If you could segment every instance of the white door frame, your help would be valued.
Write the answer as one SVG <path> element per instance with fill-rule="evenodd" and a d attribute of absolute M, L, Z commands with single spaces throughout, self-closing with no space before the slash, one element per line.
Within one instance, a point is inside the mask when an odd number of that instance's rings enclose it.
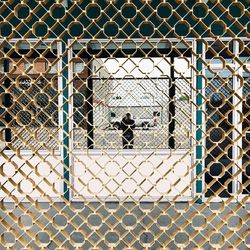
<path fill-rule="evenodd" d="M 71 167 L 71 173 L 75 173 L 74 172 L 74 160 L 79 160 L 80 155 L 84 154 L 83 150 L 73 150 L 73 121 L 72 123 L 73 116 L 73 65 L 72 61 L 73 55 L 73 43 L 75 42 L 85 44 L 89 42 L 89 39 L 78 39 L 80 40 L 69 39 L 68 41 L 69 55 L 68 53 L 69 63 L 69 69 L 68 73 L 69 77 L 69 87 L 68 85 L 69 93 L 69 97 L 72 99 L 68 102 L 71 104 L 70 109 L 69 117 L 71 118 L 70 127 L 70 155 L 72 164 Z M 173 151 L 176 151 L 176 154 L 190 155 L 190 150 L 192 150 L 192 155 L 190 165 L 190 167 L 194 166 L 195 162 L 194 155 L 195 157 L 195 143 L 192 139 L 190 149 L 185 150 L 157 149 L 159 150 L 141 150 L 139 154 L 144 154 L 153 153 L 154 151 L 158 154 L 163 155 L 169 155 L 173 154 Z M 194 108 L 195 98 L 194 84 L 196 75 L 192 67 L 191 68 L 191 76 L 190 80 L 192 83 L 191 90 L 191 94 L 192 102 L 191 100 L 192 114 L 192 118 L 191 127 L 192 133 L 194 133 L 195 125 L 194 126 L 195 118 L 195 112 L 193 112 Z M 194 189 L 195 187 L 194 177 L 195 175 L 195 170 L 193 167 L 190 172 L 192 182 L 190 182 L 191 188 L 191 196 L 186 196 L 180 199 L 182 201 L 188 200 L 192 200 L 195 195 Z M 97 149 L 91 149 L 84 152 L 93 155 L 102 155 L 102 151 Z M 190 48 L 194 49 L 195 47 L 193 38 L 189 38 L 184 40 L 190 44 Z M 117 150 L 105 150 L 112 156 L 117 154 Z M 122 43 L 128 39 L 114 39 L 113 42 L 116 43 Z M 196 61 L 196 56 L 192 52 L 191 61 L 192 66 Z M 133 156 L 139 152 L 131 150 L 125 154 Z M 169 41 L 174 43 L 181 42 L 181 39 L 166 39 Z M 70 196 L 72 200 L 77 201 L 82 199 L 74 198 L 74 192 L 72 191 Z M 133 39 L 134 42 L 142 43 L 146 40 L 142 39 Z M 109 39 L 99 39 L 98 42 L 103 43 L 109 42 Z M 161 41 L 161 39 L 151 39 L 148 41 L 156 43 Z M 74 186 L 74 178 L 71 174 L 71 186 Z M 167 197 L 166 201 L 167 200 L 175 200 L 175 197 Z"/>

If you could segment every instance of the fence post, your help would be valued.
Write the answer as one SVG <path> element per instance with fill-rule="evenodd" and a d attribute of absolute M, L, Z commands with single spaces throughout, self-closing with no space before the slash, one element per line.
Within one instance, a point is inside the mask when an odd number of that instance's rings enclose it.
<path fill-rule="evenodd" d="M 69 171 L 70 166 L 69 147 L 69 98 L 68 83 L 69 79 L 68 74 L 68 57 L 67 42 L 67 38 L 63 38 L 61 44 L 60 51 L 59 53 L 62 58 L 61 61 L 62 65 L 61 66 L 61 76 L 62 74 L 61 81 L 61 108 L 63 109 L 58 112 L 62 112 L 61 119 L 62 132 L 61 139 L 62 145 L 61 149 L 61 153 L 63 161 L 63 180 L 64 178 L 63 186 L 63 190 L 64 198 L 69 201 L 69 178 L 70 180 Z"/>
<path fill-rule="evenodd" d="M 11 143 L 11 129 L 9 128 L 12 118 L 8 111 L 5 115 L 5 123 L 6 121 L 5 130 L 5 142 L 9 143 L 10 141 Z M 3 105 L 8 108 L 11 106 L 11 98 L 10 94 L 6 94 L 6 92 L 3 99 Z M 7 73 L 9 72 L 10 64 L 10 60 L 8 59 L 4 59 L 3 65 L 4 69 L 4 72 Z M 11 82 L 8 76 L 4 81 L 4 85 L 5 89 L 7 89 L 11 86 Z M 5 149 L 9 149 L 9 146 L 6 146 Z"/>
<path fill-rule="evenodd" d="M 196 45 L 196 52 L 197 56 L 196 67 L 197 71 L 196 80 L 196 103 L 197 107 L 196 112 L 196 155 L 196 163 L 197 161 L 196 170 L 196 194 L 200 194 L 199 197 L 196 202 L 198 203 L 202 203 L 202 198 L 203 180 L 202 171 L 204 167 L 203 152 L 204 154 L 203 145 L 203 135 L 204 131 L 203 124 L 203 90 L 204 86 L 203 85 L 203 64 L 202 60 L 204 59 L 203 44 L 202 39 L 198 39 Z"/>

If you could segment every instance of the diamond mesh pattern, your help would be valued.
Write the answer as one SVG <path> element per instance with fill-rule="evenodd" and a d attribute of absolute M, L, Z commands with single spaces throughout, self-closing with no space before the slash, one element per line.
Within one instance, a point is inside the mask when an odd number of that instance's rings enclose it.
<path fill-rule="evenodd" d="M 0 168 L 0 249 L 246 249 L 250 249 L 249 218 L 250 166 L 249 162 L 250 120 L 250 45 L 249 0 L 233 1 L 187 1 L 183 0 L 159 1 L 140 0 L 126 1 L 38 1 L 25 1 L 0 1 L 0 8 Z M 125 119 L 127 112 L 132 116 Z"/>

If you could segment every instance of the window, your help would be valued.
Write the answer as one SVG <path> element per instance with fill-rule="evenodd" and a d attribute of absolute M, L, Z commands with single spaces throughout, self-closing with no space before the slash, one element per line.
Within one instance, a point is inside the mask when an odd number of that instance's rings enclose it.
<path fill-rule="evenodd" d="M 123 149 L 123 144 L 124 132 L 122 126 L 122 120 L 127 113 L 130 113 L 135 125 L 133 129 L 133 149 L 167 149 L 171 148 L 180 149 L 190 148 L 191 112 L 191 55 L 189 51 L 184 50 L 183 56 L 173 53 L 166 56 L 161 56 L 157 55 L 148 57 L 139 56 L 131 56 L 129 57 L 118 55 L 114 57 L 102 57 L 101 54 L 97 57 L 88 57 L 83 53 L 78 44 L 73 51 L 74 70 L 73 79 L 73 92 L 74 146 L 75 149 Z"/>
<path fill-rule="evenodd" d="M 249 78 L 248 65 L 249 51 L 246 45 L 242 51 L 242 42 L 230 41 L 223 45 L 222 42 L 211 43 L 210 48 L 206 54 L 206 58 L 207 66 L 205 70 L 206 82 L 205 94 L 207 99 L 206 104 L 206 149 L 207 151 L 205 163 L 207 170 L 205 177 L 205 181 L 208 187 L 206 196 L 213 196 L 216 192 L 219 197 L 229 197 L 234 193 L 248 194 L 250 189 L 248 184 L 249 178 L 249 136 L 248 132 L 249 128 L 249 114 L 250 110 L 249 101 Z M 235 58 L 234 53 L 240 53 L 239 57 Z"/>
<path fill-rule="evenodd" d="M 9 55 L 9 59 L 4 59 L 1 61 L 3 65 L 1 74 L 8 73 L 1 88 L 2 104 L 1 112 L 4 117 L 4 121 L 1 125 L 2 129 L 3 140 L 7 142 L 5 149 L 13 147 L 20 150 L 41 149 L 59 149 L 58 136 L 58 98 L 59 94 L 58 89 L 58 81 L 57 72 L 49 71 L 49 61 L 53 68 L 57 66 L 56 56 L 57 50 L 54 45 L 52 53 L 50 45 L 45 46 L 45 43 L 40 49 L 39 45 L 35 50 L 21 46 L 23 45 L 19 43 L 18 50 Z M 39 54 L 46 55 L 46 59 L 39 57 Z M 8 46 L 4 49 L 11 51 Z"/>

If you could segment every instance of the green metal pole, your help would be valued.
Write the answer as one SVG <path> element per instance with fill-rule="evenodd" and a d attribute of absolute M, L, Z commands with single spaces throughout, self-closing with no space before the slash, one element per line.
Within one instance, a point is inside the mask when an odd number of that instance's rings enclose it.
<path fill-rule="evenodd" d="M 196 143 L 197 141 L 196 150 L 196 158 L 197 162 L 196 169 L 196 193 L 201 194 L 197 201 L 195 202 L 199 203 L 202 203 L 202 179 L 203 159 L 202 140 L 203 130 L 202 125 L 203 121 L 202 116 L 202 111 L 203 113 L 202 107 L 203 97 L 202 99 L 203 84 L 202 67 L 202 63 L 203 45 L 202 40 L 197 40 L 197 48 L 196 54 L 197 52 L 197 57 L 196 66 L 198 73 L 196 77 L 196 88 L 197 92 L 196 101 L 197 108 L 196 113 Z"/>
<path fill-rule="evenodd" d="M 67 40 L 66 38 L 62 40 L 62 93 L 63 97 L 62 110 L 63 114 L 62 114 L 63 136 L 63 147 L 62 154 L 64 167 L 63 170 L 64 183 L 63 186 L 64 198 L 69 201 L 69 189 L 68 185 L 69 181 L 69 170 L 70 166 L 69 153 L 69 103 L 68 80 L 68 57 L 67 44 Z"/>

